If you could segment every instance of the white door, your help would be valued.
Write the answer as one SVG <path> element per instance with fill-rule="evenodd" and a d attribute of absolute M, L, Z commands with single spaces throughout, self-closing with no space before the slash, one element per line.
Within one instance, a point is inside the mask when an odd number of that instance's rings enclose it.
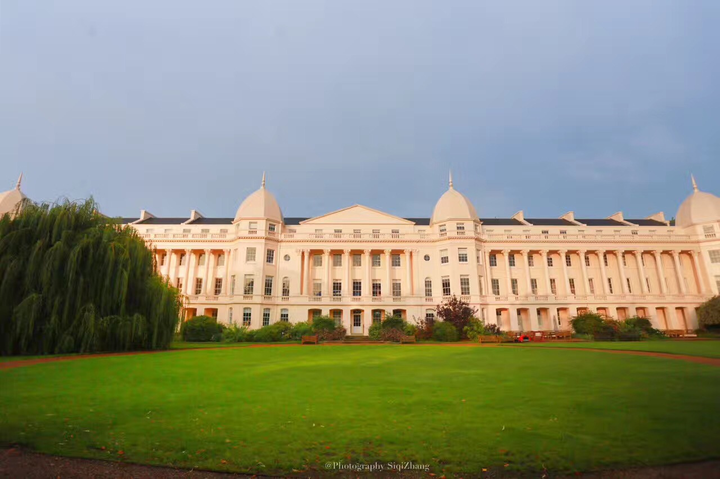
<path fill-rule="evenodd" d="M 362 334 L 363 332 L 362 321 L 362 317 L 361 312 L 353 312 L 352 333 L 353 334 Z"/>

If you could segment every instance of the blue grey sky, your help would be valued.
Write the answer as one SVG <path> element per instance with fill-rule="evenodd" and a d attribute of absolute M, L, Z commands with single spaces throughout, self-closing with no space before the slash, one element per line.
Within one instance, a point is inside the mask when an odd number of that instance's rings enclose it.
<path fill-rule="evenodd" d="M 313 216 L 358 203 L 403 216 L 427 216 L 447 186 L 447 170 L 452 167 L 456 187 L 474 202 L 481 217 L 506 217 L 522 209 L 528 217 L 557 217 L 572 209 L 580 217 L 604 217 L 622 209 L 628 217 L 644 217 L 663 209 L 670 218 L 691 190 L 689 175 L 695 172 L 700 188 L 720 195 L 720 1 L 584 1 L 258 0 L 118 0 L 0 0 L 0 160 L 3 189 L 11 188 L 21 170 L 25 173 L 24 190 L 35 201 L 94 196 L 106 214 L 131 217 L 144 208 L 159 216 L 181 216 L 196 208 L 207 216 L 233 216 L 242 198 L 259 187 L 263 169 L 286 216 Z"/>

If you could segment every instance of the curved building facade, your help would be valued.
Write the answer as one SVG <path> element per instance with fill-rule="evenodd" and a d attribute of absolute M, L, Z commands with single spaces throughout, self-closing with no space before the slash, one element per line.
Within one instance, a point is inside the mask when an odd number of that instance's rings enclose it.
<path fill-rule="evenodd" d="M 136 229 L 156 251 L 158 270 L 185 295 L 185 317 L 201 314 L 216 316 L 220 322 L 257 328 L 278 321 L 300 322 L 321 314 L 333 317 L 353 335 L 366 335 L 372 322 L 382 320 L 386 312 L 397 312 L 410 320 L 434 314 L 434 307 L 452 294 L 470 302 L 486 322 L 499 324 L 506 331 L 569 329 L 569 318 L 588 309 L 621 319 L 635 315 L 648 317 L 658 330 L 697 328 L 696 308 L 720 289 L 720 199 L 696 188 L 679 208 L 676 224 L 665 219 L 663 212 L 642 219 L 626 218 L 620 212 L 606 218 L 577 218 L 570 212 L 558 218 L 525 218 L 522 211 L 507 219 L 480 219 L 473 204 L 454 187 L 451 177 L 448 190 L 439 200 L 430 218 L 405 218 L 357 205 L 312 218 L 284 217 L 275 197 L 266 189 L 264 176 L 262 186 L 242 203 L 234 218 L 207 218 L 193 210 L 188 218 L 158 218 L 144 210 L 139 217 L 124 219 L 124 223 Z"/>

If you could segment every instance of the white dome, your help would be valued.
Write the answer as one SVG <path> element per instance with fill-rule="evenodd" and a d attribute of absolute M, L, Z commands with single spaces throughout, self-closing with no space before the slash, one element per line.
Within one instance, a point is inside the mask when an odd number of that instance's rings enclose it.
<path fill-rule="evenodd" d="M 5 192 L 0 193 L 0 217 L 8 213 L 14 214 L 18 211 L 26 197 L 20 189 L 22 174 L 18 180 L 16 188 Z"/>
<path fill-rule="evenodd" d="M 436 204 L 431 219 L 431 224 L 439 223 L 452 220 L 462 220 L 479 221 L 475 208 L 468 198 L 453 188 L 452 177 L 450 175 L 449 188 L 441 197 Z"/>
<path fill-rule="evenodd" d="M 250 195 L 244 200 L 238 209 L 233 222 L 236 222 L 242 219 L 267 219 L 283 223 L 283 216 L 281 210 L 273 194 L 268 191 L 265 187 L 265 176 L 263 173 L 262 187 Z"/>
<path fill-rule="evenodd" d="M 678 210 L 675 221 L 677 227 L 683 228 L 698 224 L 709 223 L 720 221 L 720 198 L 710 193 L 699 191 L 693 178 L 693 184 L 695 191 L 685 199 Z"/>

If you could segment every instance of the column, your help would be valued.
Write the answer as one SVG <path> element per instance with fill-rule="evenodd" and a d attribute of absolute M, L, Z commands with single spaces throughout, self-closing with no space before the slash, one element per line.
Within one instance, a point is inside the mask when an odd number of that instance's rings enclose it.
<path fill-rule="evenodd" d="M 332 259 L 331 254 L 331 249 L 324 249 L 325 281 L 325 296 L 332 296 L 332 285 L 331 264 Z"/>
<path fill-rule="evenodd" d="M 344 296 L 352 296 L 351 270 L 352 266 L 351 261 L 351 249 L 345 249 L 344 252 L 344 258 L 343 258 L 345 270 L 345 283 L 343 292 Z M 345 321 L 345 316 L 343 316 L 343 321 Z M 342 314 L 345 315 L 345 313 Z"/>
<path fill-rule="evenodd" d="M 530 307 L 529 306 L 528 311 L 530 322 L 530 326 L 532 331 L 536 331 L 540 330 L 540 328 L 538 318 L 538 312 L 536 307 Z"/>
<path fill-rule="evenodd" d="M 549 269 L 548 264 L 548 253 L 545 249 L 540 251 L 541 254 L 546 285 L 546 295 L 552 295 L 550 283 Z"/>
<path fill-rule="evenodd" d="M 311 255 L 309 249 L 305 249 L 304 252 L 305 263 L 304 266 L 304 283 L 303 281 L 304 291 L 300 293 L 309 296 L 311 293 L 311 282 L 310 278 L 311 264 Z"/>
<path fill-rule="evenodd" d="M 195 267 L 194 263 L 190 269 L 191 262 L 195 263 L 194 262 L 195 255 L 193 253 L 189 248 L 186 252 L 186 260 L 185 283 L 185 288 L 186 295 L 192 295 L 192 290 L 191 286 L 194 278 L 194 271 Z"/>
<path fill-rule="evenodd" d="M 522 260 L 524 264 L 524 268 L 526 279 L 526 287 L 527 295 L 529 296 L 533 294 L 532 289 L 529 264 L 528 259 L 529 250 L 522 250 L 521 252 L 522 256 Z"/>
<path fill-rule="evenodd" d="M 510 271 L 509 258 L 510 250 L 502 250 L 503 255 L 505 264 L 506 274 L 506 283 L 507 292 L 506 294 L 508 297 L 513 295 L 512 286 L 511 275 Z"/>
<path fill-rule="evenodd" d="M 370 297 L 371 295 L 371 251 L 371 249 L 364 250 L 364 263 L 366 272 L 364 280 L 363 292 L 363 296 Z"/>
<path fill-rule="evenodd" d="M 171 271 L 172 265 L 172 251 L 171 249 L 167 249 L 166 251 L 165 249 L 165 256 L 167 265 L 166 272 L 166 278 L 167 276 L 169 282 L 172 284 L 171 275 L 172 269 Z"/>
<path fill-rule="evenodd" d="M 582 275 L 583 284 L 584 290 L 586 295 L 591 295 L 589 285 L 586 262 L 586 258 L 587 250 L 579 250 L 578 253 L 580 259 Z"/>
<path fill-rule="evenodd" d="M 640 278 L 639 279 L 642 293 L 645 295 L 648 294 L 646 275 L 643 263 L 642 255 L 642 251 L 635 250 L 634 253 L 638 267 L 639 274 Z"/>
<path fill-rule="evenodd" d="M 392 286 L 391 273 L 391 250 L 389 249 L 384 250 L 385 255 L 386 269 L 386 285 L 383 289 L 383 296 L 390 297 L 392 294 L 392 289 L 391 284 Z"/>
<path fill-rule="evenodd" d="M 657 251 L 653 251 L 654 256 L 656 264 L 658 278 L 658 282 L 660 283 L 661 292 L 664 294 L 667 294 L 667 286 L 666 281 L 663 270 L 661 252 L 656 250 Z"/>
<path fill-rule="evenodd" d="M 489 296 L 493 296 L 492 285 L 492 277 L 491 273 L 492 269 L 489 264 L 490 250 L 483 250 L 484 260 L 484 280 L 485 284 L 484 287 L 484 291 L 485 295 Z"/>
<path fill-rule="evenodd" d="M 225 265 L 222 292 L 223 295 L 229 295 L 229 287 L 231 279 L 230 276 L 231 252 L 232 250 L 228 249 L 224 249 L 224 255 Z"/>
<path fill-rule="evenodd" d="M 675 269 L 678 284 L 680 293 L 684 295 L 687 293 L 683 274 L 681 266 L 679 259 L 679 252 L 674 250 L 670 253 L 672 253 Z"/>
<path fill-rule="evenodd" d="M 630 294 L 627 286 L 627 282 L 624 264 L 623 262 L 622 251 L 616 249 L 615 253 L 618 264 L 622 286 L 621 290 L 625 294 Z"/>
<path fill-rule="evenodd" d="M 563 276 L 565 287 L 566 295 L 569 296 L 572 294 L 570 289 L 569 278 L 566 260 L 567 250 L 559 250 L 561 264 L 562 266 Z"/>
<path fill-rule="evenodd" d="M 704 294 L 708 293 L 707 287 L 704 278 L 699 261 L 699 255 L 697 251 L 693 250 L 691 253 L 693 260 L 694 269 L 697 280 L 698 288 L 700 293 Z"/>
<path fill-rule="evenodd" d="M 404 296 L 413 296 L 413 289 L 412 285 L 413 283 L 412 279 L 411 256 L 411 251 L 407 249 L 403 251 L 404 253 L 406 265 L 406 278 L 407 284 L 404 288 L 405 292 Z"/>
<path fill-rule="evenodd" d="M 205 257 L 205 261 L 204 284 L 204 288 L 205 294 L 210 295 L 209 283 L 211 283 L 210 276 L 211 251 L 211 250 L 207 249 L 204 251 Z"/>
<path fill-rule="evenodd" d="M 603 286 L 603 291 L 605 295 L 609 294 L 609 290 L 607 277 L 607 273 L 604 259 L 605 259 L 605 250 L 599 250 L 596 252 L 601 270 L 601 275 Z"/>

